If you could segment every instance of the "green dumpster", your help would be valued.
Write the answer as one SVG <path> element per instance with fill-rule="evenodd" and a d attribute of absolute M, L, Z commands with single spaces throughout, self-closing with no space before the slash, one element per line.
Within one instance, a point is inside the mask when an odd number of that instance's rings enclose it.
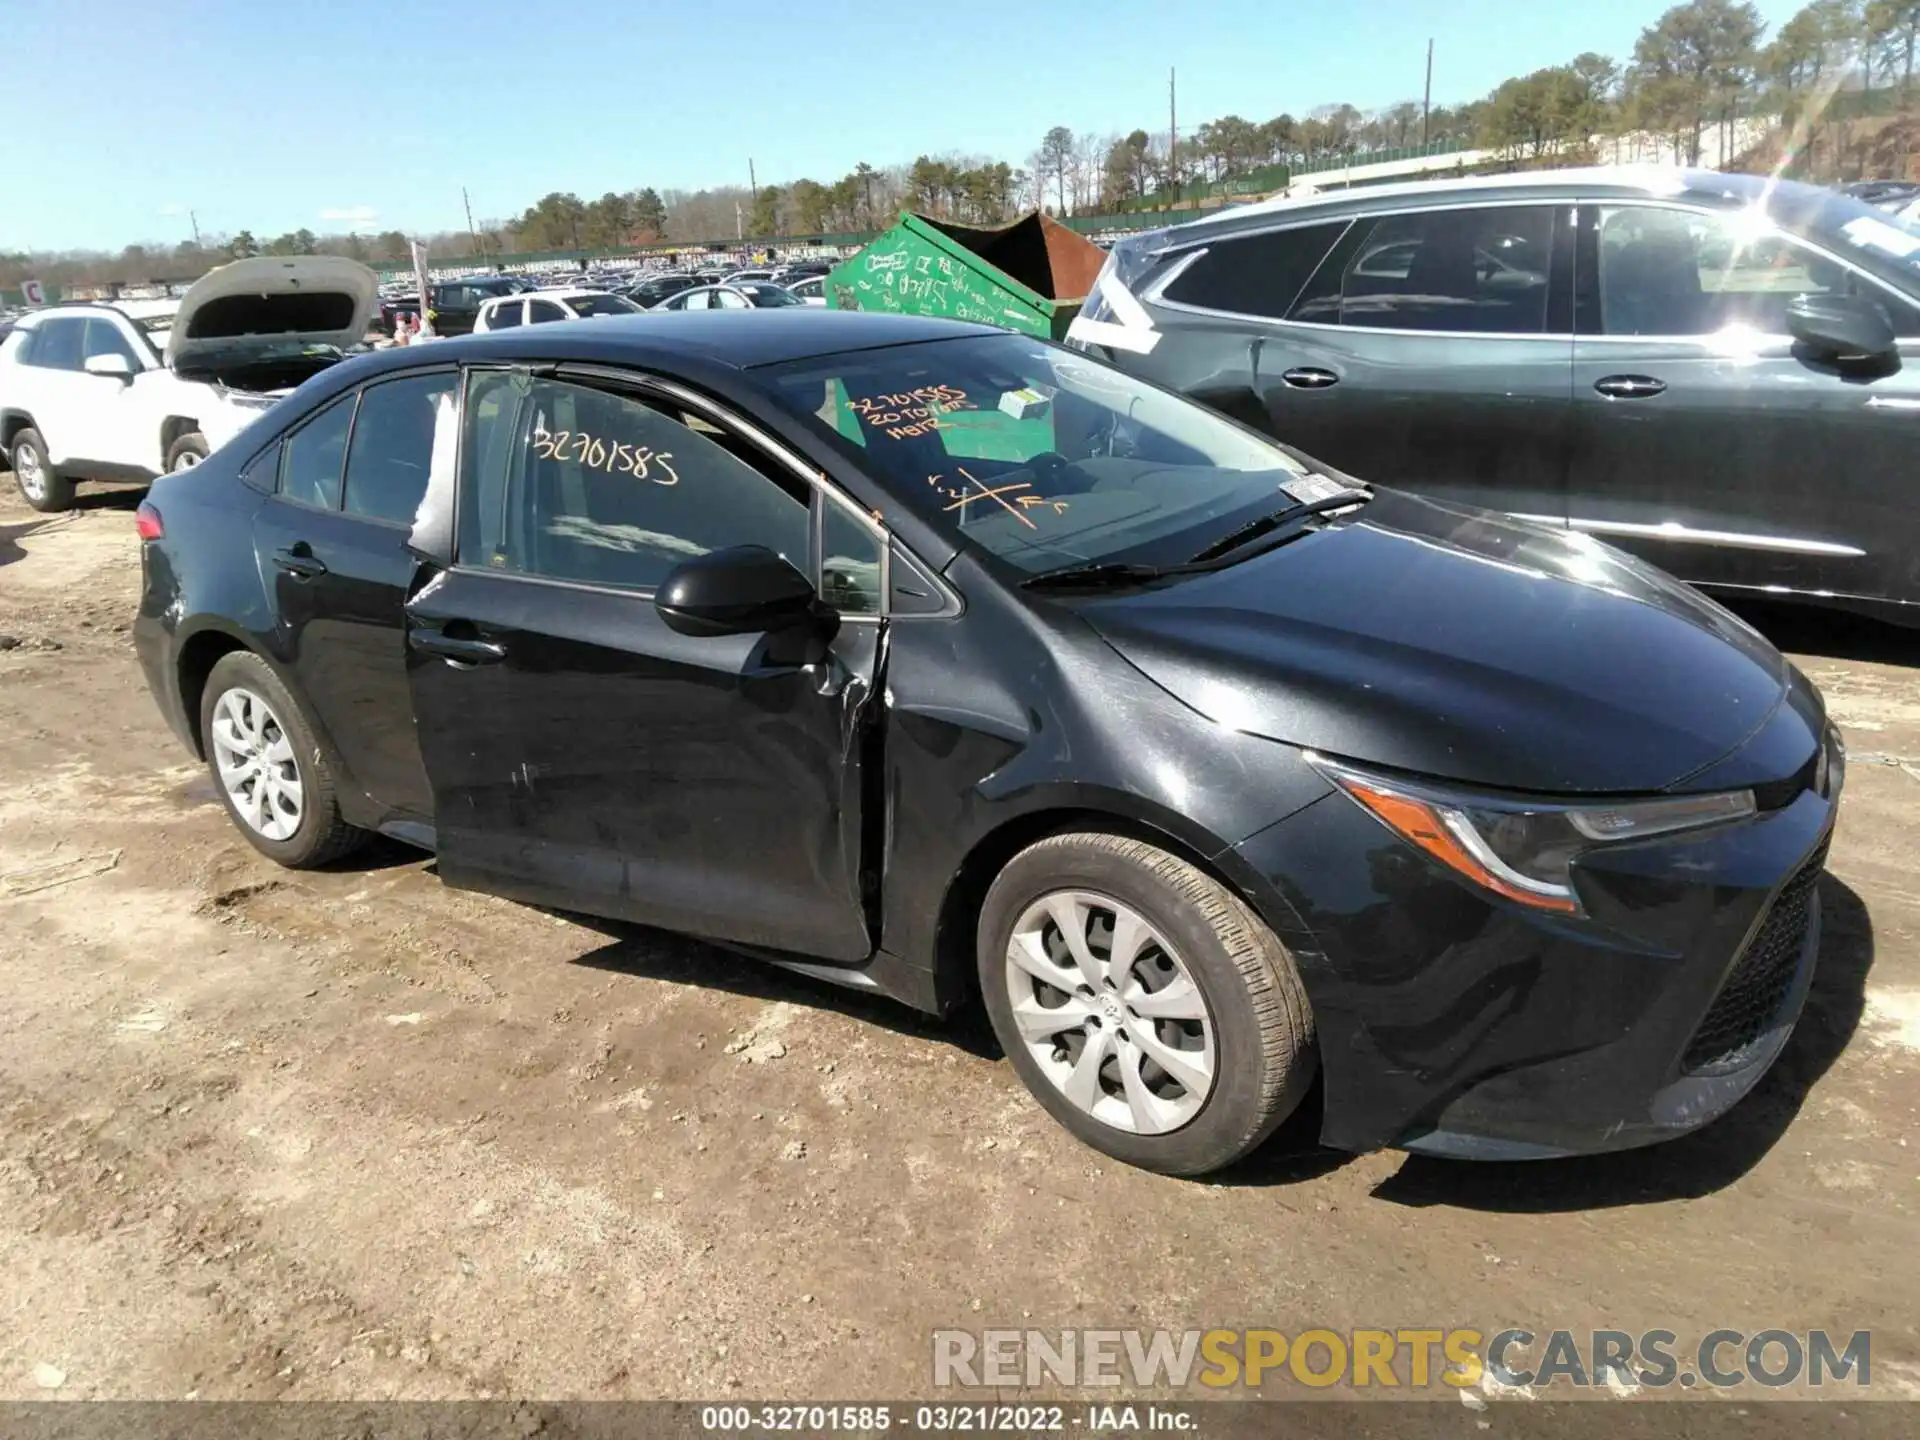
<path fill-rule="evenodd" d="M 997 326 L 1041 337 L 1062 338 L 1104 263 L 1105 252 L 1040 212 L 997 230 L 960 226 L 909 213 L 860 252 L 831 271 L 825 286 L 828 307 L 930 316 Z M 864 447 L 867 425 L 933 422 L 948 457 L 1017 460 L 1052 448 L 1053 418 L 1042 396 L 1014 397 L 1005 408 L 981 408 L 964 399 L 950 406 L 903 396 L 851 397 L 835 382 L 839 433 Z"/>
<path fill-rule="evenodd" d="M 1063 338 L 1105 260 L 1104 251 L 1038 211 L 1003 228 L 984 229 L 951 224 L 915 214 L 903 214 L 899 222 L 829 274 L 825 288 L 829 308 L 885 311 L 983 323 L 1055 339 Z"/>

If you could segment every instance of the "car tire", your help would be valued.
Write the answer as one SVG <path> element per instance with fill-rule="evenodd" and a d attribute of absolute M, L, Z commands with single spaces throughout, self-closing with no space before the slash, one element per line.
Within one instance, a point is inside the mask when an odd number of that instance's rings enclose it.
<path fill-rule="evenodd" d="M 1192 1176 L 1217 1170 L 1252 1152 L 1299 1105 L 1318 1069 L 1312 1014 L 1294 961 L 1277 937 L 1242 900 L 1202 870 L 1151 844 L 1106 832 L 1067 832 L 1043 839 L 1018 853 L 992 884 L 982 907 L 977 946 L 981 993 L 996 1036 L 1029 1090 L 1077 1139 L 1117 1159 L 1155 1172 Z M 1102 986 L 1077 964 L 1059 916 L 1079 927 Z M 1106 970 L 1124 925 L 1132 955 L 1119 979 Z M 1089 1045 L 1102 1047 L 1090 1070 L 1084 1065 Z M 1044 974 L 1076 985 L 1072 991 L 1039 979 Z M 1011 959 L 1016 946 L 1029 965 Z"/>
<path fill-rule="evenodd" d="M 24 428 L 16 434 L 10 453 L 10 462 L 17 486 L 26 502 L 36 510 L 49 513 L 69 511 L 74 505 L 74 483 L 58 474 L 48 458 L 44 442 L 35 428 Z"/>
<path fill-rule="evenodd" d="M 331 764 L 302 711 L 267 662 L 251 652 L 235 651 L 215 663 L 203 691 L 200 720 L 203 747 L 212 781 L 237 828 L 258 851 L 284 866 L 295 869 L 317 868 L 347 855 L 366 841 L 369 835 L 341 818 Z"/>
<path fill-rule="evenodd" d="M 191 468 L 210 454 L 210 448 L 203 433 L 195 431 L 181 435 L 168 447 L 164 459 L 164 471 L 170 473 Z"/>

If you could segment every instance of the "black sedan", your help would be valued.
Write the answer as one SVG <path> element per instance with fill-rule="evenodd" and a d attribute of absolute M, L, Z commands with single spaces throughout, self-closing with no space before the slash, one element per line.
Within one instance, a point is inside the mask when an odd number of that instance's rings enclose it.
<path fill-rule="evenodd" d="M 152 692 L 252 845 L 291 867 L 333 862 L 374 831 L 433 848 L 447 884 L 688 932 L 935 1013 L 981 999 L 1020 1078 L 1084 1141 L 1131 1163 L 1189 1175 L 1225 1165 L 1257 1145 L 1325 1074 L 1322 1134 L 1330 1144 L 1509 1158 L 1635 1145 L 1691 1129 L 1730 1108 L 1774 1060 L 1799 1014 L 1820 939 L 1815 889 L 1840 794 L 1840 750 L 1817 691 L 1765 641 L 1710 601 L 1597 540 L 1362 485 L 1170 393 L 1042 341 L 970 325 L 796 307 L 770 316 L 651 316 L 520 330 L 362 357 L 325 371 L 192 471 L 161 478 L 139 512 L 145 578 L 136 641 Z"/>

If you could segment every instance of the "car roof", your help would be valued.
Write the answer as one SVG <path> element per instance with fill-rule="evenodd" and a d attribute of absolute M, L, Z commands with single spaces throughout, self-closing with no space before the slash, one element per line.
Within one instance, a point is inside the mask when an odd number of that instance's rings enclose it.
<path fill-rule="evenodd" d="M 1588 168 L 1432 179 L 1359 187 L 1290 198 L 1283 197 L 1229 209 L 1161 231 L 1158 243 L 1183 245 L 1236 230 L 1267 228 L 1282 220 L 1340 219 L 1355 214 L 1421 209 L 1456 197 L 1481 201 L 1562 201 L 1572 196 L 1685 199 L 1726 206 L 1749 204 L 1774 190 L 1797 193 L 1812 188 L 1766 177 L 1648 165 Z"/>
<path fill-rule="evenodd" d="M 744 369 L 846 352 L 936 340 L 1009 333 L 992 327 L 921 317 L 796 306 L 744 311 L 654 312 L 606 317 L 582 326 L 538 326 L 435 340 L 424 346 L 383 351 L 351 363 L 381 370 L 437 361 L 500 361 L 508 351 L 526 359 L 608 363 L 670 369 L 677 359 Z"/>

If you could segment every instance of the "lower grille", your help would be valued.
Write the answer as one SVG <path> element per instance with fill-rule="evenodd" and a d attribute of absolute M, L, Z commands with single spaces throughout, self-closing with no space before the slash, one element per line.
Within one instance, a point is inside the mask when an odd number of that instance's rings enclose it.
<path fill-rule="evenodd" d="M 1824 843 L 1782 890 L 1694 1034 L 1682 1060 L 1683 1070 L 1695 1074 L 1736 1070 L 1747 1061 L 1749 1049 L 1774 1023 L 1794 984 L 1797 966 L 1817 899 L 1817 886 L 1827 854 Z"/>

